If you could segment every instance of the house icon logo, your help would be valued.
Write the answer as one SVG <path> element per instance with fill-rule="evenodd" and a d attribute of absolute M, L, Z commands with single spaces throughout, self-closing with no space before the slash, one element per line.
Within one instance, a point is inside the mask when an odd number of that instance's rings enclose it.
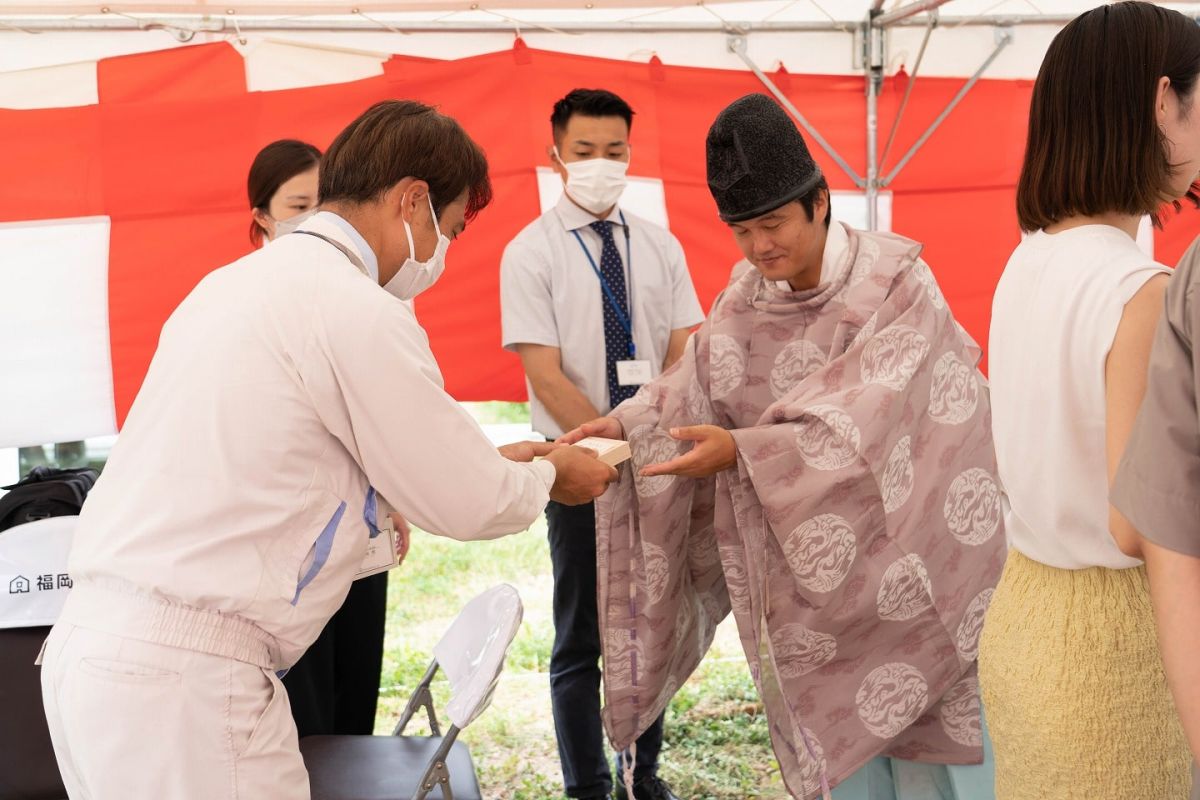
<path fill-rule="evenodd" d="M 9 594 L 29 593 L 31 590 L 31 585 L 29 580 L 23 576 L 19 575 L 10 581 L 9 588 Z"/>

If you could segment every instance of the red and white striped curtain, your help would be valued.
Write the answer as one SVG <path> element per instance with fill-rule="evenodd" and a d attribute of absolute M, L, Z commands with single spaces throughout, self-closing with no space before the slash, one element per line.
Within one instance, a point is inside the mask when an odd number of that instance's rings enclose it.
<path fill-rule="evenodd" d="M 496 200 L 452 247 L 445 278 L 416 302 L 451 391 L 459 400 L 524 399 L 519 361 L 499 348 L 498 262 L 504 245 L 542 208 L 537 167 L 546 164 L 551 104 L 572 88 L 604 86 L 626 98 L 635 109 L 633 174 L 661 184 L 666 219 L 684 246 L 697 289 L 706 308 L 724 284 L 739 253 L 717 216 L 704 179 L 704 136 L 723 105 L 763 86 L 748 72 L 617 61 L 527 49 L 519 39 L 512 50 L 445 62 L 397 56 L 366 65 L 369 77 L 328 85 L 314 68 L 308 85 L 273 91 L 248 91 L 247 61 L 228 44 L 209 44 L 107 59 L 61 69 L 51 81 L 42 73 L 0 76 L 0 98 L 12 98 L 15 79 L 30 95 L 0 112 L 0 447 L 110 434 L 120 426 L 140 385 L 165 319 L 202 276 L 248 252 L 245 177 L 255 152 L 277 138 L 301 138 L 324 148 L 345 125 L 372 103 L 387 98 L 421 99 L 456 117 L 489 154 Z M 1013 193 L 1024 144 L 1030 81 L 981 80 L 891 186 L 891 229 L 925 243 L 927 257 L 960 321 L 981 343 L 986 341 L 993 288 L 1018 237 Z M 773 77 L 790 98 L 860 173 L 866 146 L 863 78 L 779 73 Z M 916 87 L 893 151 L 903 153 L 964 82 L 960 79 L 922 78 Z M 1200 230 L 1200 215 L 1187 211 L 1154 238 L 1157 258 L 1172 264 Z M 880 129 L 887 131 L 904 89 L 889 78 L 880 105 Z M 813 147 L 834 190 L 857 191 L 845 174 Z"/>

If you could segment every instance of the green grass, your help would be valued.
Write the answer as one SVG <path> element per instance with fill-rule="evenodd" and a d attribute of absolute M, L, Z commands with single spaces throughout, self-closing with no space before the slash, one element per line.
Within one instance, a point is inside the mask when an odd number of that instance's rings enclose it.
<path fill-rule="evenodd" d="M 507 581 L 518 589 L 525 607 L 524 622 L 512 646 L 491 707 L 464 733 L 478 767 L 484 796 L 496 800 L 545 800 L 562 796 L 562 785 L 549 702 L 548 661 L 552 639 L 550 562 L 543 521 L 524 533 L 490 542 L 460 543 L 416 532 L 405 565 L 389 576 L 389 613 L 377 734 L 390 732 L 412 688 L 420 681 L 431 657 L 432 647 L 466 600 L 494 584 Z M 682 797 L 692 800 L 736 800 L 786 797 L 770 747 L 765 719 L 731 620 L 725 620 L 707 659 L 674 699 L 668 711 L 661 773 Z M 525 404 L 493 404 L 482 412 L 488 422 L 517 422 Z M 435 704 L 441 709 L 448 700 L 447 685 L 441 678 L 434 683 Z M 424 719 L 419 715 L 409 733 L 428 732 Z"/>

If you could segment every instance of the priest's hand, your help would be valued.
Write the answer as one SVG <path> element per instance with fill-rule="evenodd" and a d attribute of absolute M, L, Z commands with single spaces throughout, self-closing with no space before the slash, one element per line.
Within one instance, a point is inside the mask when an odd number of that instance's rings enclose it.
<path fill-rule="evenodd" d="M 675 475 L 694 478 L 705 478 L 736 465 L 736 444 L 729 431 L 713 424 L 686 427 L 672 428 L 669 432 L 672 437 L 681 441 L 691 441 L 695 443 L 691 450 L 669 461 L 645 466 L 640 472 L 641 476 Z"/>
<path fill-rule="evenodd" d="M 608 439 L 625 440 L 625 435 L 621 423 L 613 417 L 601 417 L 584 424 L 558 438 L 556 442 L 562 444 L 574 444 L 585 438 L 594 436 Z"/>
<path fill-rule="evenodd" d="M 498 451 L 507 459 L 518 462 L 530 462 L 536 457 L 544 457 L 563 446 L 550 442 L 520 441 L 499 447 Z"/>
<path fill-rule="evenodd" d="M 550 498 L 565 505 L 578 505 L 590 502 L 604 493 L 609 483 L 617 480 L 618 474 L 615 469 L 599 460 L 595 451 L 586 448 L 570 446 L 561 446 L 546 456 L 546 460 L 550 461 L 556 468 L 556 479 L 550 493 Z"/>

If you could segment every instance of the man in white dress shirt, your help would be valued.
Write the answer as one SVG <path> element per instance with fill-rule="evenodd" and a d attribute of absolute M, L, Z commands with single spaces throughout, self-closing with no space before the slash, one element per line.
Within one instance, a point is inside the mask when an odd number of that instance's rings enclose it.
<path fill-rule="evenodd" d="M 575 89 L 556 104 L 550 121 L 554 144 L 548 153 L 566 188 L 560 202 L 523 230 L 506 248 L 501 267 L 503 346 L 518 353 L 528 378 L 533 429 L 552 439 L 617 406 L 681 356 L 691 328 L 704 320 L 679 242 L 668 231 L 619 207 L 631 154 L 629 136 L 633 112 L 622 99 L 608 91 Z M 552 702 L 566 794 L 573 798 L 604 798 L 613 790 L 599 713 L 600 653 L 596 588 L 595 518 L 593 504 L 570 507 L 551 501 L 546 510 L 554 578 L 555 639 L 550 665 Z M 636 800 L 672 800 L 674 796 L 656 774 L 663 733 L 661 717 L 637 742 L 633 789 Z"/>
<path fill-rule="evenodd" d="M 490 538 L 526 529 L 551 497 L 566 503 L 590 502 L 616 473 L 580 448 L 519 444 L 497 452 L 465 411 L 447 394 L 424 332 L 405 302 L 438 279 L 449 243 L 492 196 L 483 153 L 454 120 L 418 103 L 388 100 L 369 109 L 333 142 L 320 169 L 322 212 L 266 247 L 204 278 L 163 327 L 157 352 L 106 469 L 82 511 L 69 566 L 76 583 L 44 649 L 43 694 L 59 766 L 71 797 L 104 800 L 139 798 L 261 798 L 305 800 L 311 795 L 286 694 L 277 676 L 299 658 L 346 596 L 390 505 L 425 530 L 459 539 Z"/>

